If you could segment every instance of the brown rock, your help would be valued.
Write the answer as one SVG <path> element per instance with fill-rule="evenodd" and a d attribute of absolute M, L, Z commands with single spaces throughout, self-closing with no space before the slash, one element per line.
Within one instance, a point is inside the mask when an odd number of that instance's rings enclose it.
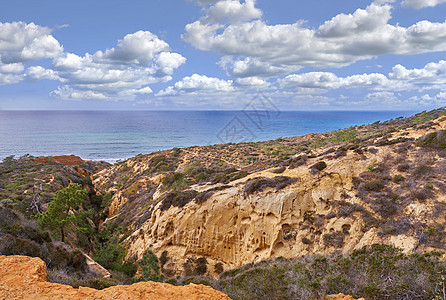
<path fill-rule="evenodd" d="M 142 282 L 127 286 L 116 286 L 101 290 L 96 290 L 91 288 L 83 287 L 76 289 L 70 286 L 46 282 L 46 267 L 44 262 L 39 258 L 33 258 L 25 256 L 0 256 L 0 300 L 25 299 L 52 299 L 132 299 L 229 299 L 229 297 L 207 286 L 191 284 L 187 286 L 174 286 L 169 284 L 152 282 Z"/>
<path fill-rule="evenodd" d="M 351 296 L 345 295 L 341 293 L 342 294 L 332 295 L 328 295 L 324 297 L 324 300 L 354 300 L 356 299 Z M 360 298 L 356 300 L 365 300 L 364 298 Z"/>

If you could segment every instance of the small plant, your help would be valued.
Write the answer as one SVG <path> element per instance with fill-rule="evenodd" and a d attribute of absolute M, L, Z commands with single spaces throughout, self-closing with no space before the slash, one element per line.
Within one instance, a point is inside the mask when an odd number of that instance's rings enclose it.
<path fill-rule="evenodd" d="M 368 169 L 369 172 L 373 172 L 378 169 L 378 166 L 377 166 L 373 164 L 369 166 Z"/>
<path fill-rule="evenodd" d="M 327 164 L 323 161 L 321 161 L 317 163 L 312 166 L 311 167 L 312 170 L 322 171 L 323 169 L 327 168 Z"/>
<path fill-rule="evenodd" d="M 384 182 L 383 181 L 379 179 L 375 179 L 375 180 L 370 181 L 366 183 L 365 184 L 364 186 L 367 191 L 376 192 L 378 192 L 382 190 L 385 186 Z"/>
<path fill-rule="evenodd" d="M 163 181 L 163 184 L 166 189 L 171 188 L 175 190 L 182 190 L 186 188 L 190 185 L 190 183 L 186 178 L 185 174 L 178 172 L 179 173 L 174 173 L 166 176 Z"/>
<path fill-rule="evenodd" d="M 399 174 L 397 174 L 393 177 L 393 181 L 396 183 L 399 183 L 405 180 L 405 177 Z"/>

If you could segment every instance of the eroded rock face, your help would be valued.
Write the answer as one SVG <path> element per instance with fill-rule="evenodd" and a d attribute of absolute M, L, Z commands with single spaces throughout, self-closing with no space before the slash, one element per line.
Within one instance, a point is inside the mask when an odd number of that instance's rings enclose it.
<path fill-rule="evenodd" d="M 445 178 L 439 177 L 437 196 L 419 201 L 409 194 L 425 188 L 416 182 L 423 182 L 413 174 L 420 162 L 429 158 L 437 164 L 446 164 L 444 157 L 428 155 L 404 137 L 419 138 L 431 129 L 446 129 L 446 119 L 436 127 L 394 132 L 387 140 L 375 139 L 359 147 L 352 144 L 337 145 L 337 150 L 331 146 L 314 149 L 302 164 L 285 167 L 280 176 L 292 177 L 295 182 L 282 189 L 272 187 L 246 194 L 246 187 L 253 178 L 271 178 L 279 176 L 273 168 L 254 171 L 246 177 L 230 182 L 204 201 L 191 200 L 187 203 L 162 209 L 163 197 L 169 190 L 163 188 L 162 175 L 145 174 L 151 167 L 151 159 L 136 158 L 98 173 L 94 184 L 105 192 L 115 192 L 112 203 L 109 207 L 109 217 L 104 224 L 127 220 L 128 237 L 124 241 L 127 251 L 127 259 L 134 261 L 141 259 L 147 250 L 151 250 L 159 257 L 164 256 L 163 270 L 167 276 L 204 274 L 187 274 L 187 268 L 193 268 L 196 261 L 205 258 L 207 263 L 206 275 L 215 276 L 223 271 L 266 259 L 272 259 L 282 256 L 288 258 L 318 254 L 330 254 L 337 251 L 347 253 L 375 243 L 389 244 L 401 248 L 406 252 L 436 250 L 435 242 L 428 246 L 422 245 L 419 233 L 422 228 L 434 228 L 443 235 L 444 214 L 446 198 L 440 189 Z M 219 186 L 209 184 L 202 185 L 197 184 L 177 192 L 203 192 Z M 417 179 L 410 184 L 406 182 L 402 186 L 394 180 L 394 176 L 403 176 Z M 193 157 L 186 156 L 175 172 L 179 172 L 188 165 Z M 399 170 L 399 166 L 411 162 L 411 172 Z M 133 180 L 125 188 L 119 188 L 124 178 Z M 377 165 L 386 171 L 374 177 Z M 212 152 L 200 153 L 212 160 Z M 413 225 L 422 220 L 423 224 L 418 230 Z M 444 236 L 438 238 L 438 245 L 444 245 Z M 320 169 L 313 167 L 323 162 Z M 184 151 L 191 155 L 191 150 Z M 385 189 L 379 185 L 386 185 Z"/>
<path fill-rule="evenodd" d="M 380 160 L 384 153 L 380 153 L 364 161 L 358 161 L 353 154 L 345 158 L 339 163 L 330 164 L 324 173 L 312 173 L 307 166 L 287 171 L 281 175 L 289 176 L 297 179 L 295 183 L 279 191 L 272 188 L 246 196 L 244 190 L 247 178 L 229 188 L 218 192 L 202 204 L 191 202 L 182 208 L 174 207 L 164 211 L 158 208 L 154 210 L 150 219 L 146 222 L 126 240 L 129 257 L 135 256 L 141 258 L 146 249 L 151 249 L 159 256 L 166 250 L 169 259 L 164 268 L 178 274 L 182 274 L 182 267 L 189 258 L 206 257 L 210 274 L 214 274 L 215 264 L 222 263 L 225 270 L 249 263 L 282 256 L 288 258 L 317 253 L 330 253 L 340 248 L 346 252 L 354 250 L 358 244 L 369 244 L 363 240 L 365 233 L 361 231 L 362 221 L 354 216 L 328 219 L 324 217 L 334 210 L 331 201 L 339 199 L 352 188 L 352 178 L 367 169 L 367 166 Z M 322 237 L 327 234 L 343 239 L 336 248 Z M 273 173 L 265 171 L 252 176 L 267 177 L 275 177 Z M 358 201 L 351 192 L 351 203 Z"/>
<path fill-rule="evenodd" d="M 82 299 L 186 299 L 230 299 L 225 295 L 206 286 L 190 284 L 191 285 L 178 287 L 167 284 L 152 282 L 144 282 L 138 283 L 128 286 L 115 286 L 100 291 L 91 288 L 83 287 L 76 289 L 70 286 L 59 284 L 46 282 L 46 268 L 45 264 L 41 259 L 22 256 L 0 256 L 0 299 Z"/>

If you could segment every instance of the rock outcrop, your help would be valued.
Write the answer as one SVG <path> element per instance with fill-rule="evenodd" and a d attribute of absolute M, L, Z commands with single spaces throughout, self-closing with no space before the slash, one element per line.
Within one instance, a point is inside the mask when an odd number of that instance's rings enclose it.
<path fill-rule="evenodd" d="M 0 299 L 10 300 L 19 299 L 84 299 L 223 299 L 230 299 L 225 295 L 206 286 L 191 284 L 187 286 L 178 287 L 173 285 L 153 282 L 142 282 L 127 286 L 116 286 L 101 290 L 96 290 L 91 288 L 83 287 L 76 289 L 70 286 L 46 282 L 46 265 L 41 259 L 22 256 L 0 256 Z"/>
<path fill-rule="evenodd" d="M 215 191 L 203 201 L 192 199 L 187 203 L 163 207 L 166 192 L 160 180 L 153 180 L 153 174 L 149 172 L 153 160 L 137 157 L 96 174 L 95 186 L 115 193 L 105 224 L 118 220 L 131 220 L 124 243 L 127 249 L 127 260 L 139 260 L 149 248 L 159 257 L 163 254 L 166 261 L 162 269 L 170 275 L 185 275 L 185 268 L 194 268 L 194 260 L 205 258 L 207 265 L 207 275 L 216 276 L 220 271 L 235 268 L 245 264 L 282 256 L 286 258 L 317 254 L 328 254 L 338 251 L 346 253 L 376 243 L 388 244 L 401 248 L 406 252 L 435 250 L 444 241 L 444 217 L 441 213 L 446 202 L 442 186 L 443 178 L 438 177 L 438 188 L 423 186 L 420 178 L 428 182 L 428 178 L 416 173 L 424 170 L 422 164 L 446 164 L 446 159 L 434 153 L 427 155 L 417 147 L 415 140 L 429 132 L 446 128 L 446 118 L 440 118 L 432 125 L 395 131 L 383 138 L 379 137 L 362 142 L 346 144 L 330 145 L 313 149 L 302 163 L 297 166 L 285 166 L 279 176 L 272 168 L 254 172 L 246 177 L 224 184 L 195 184 L 178 193 Z M 246 187 L 258 178 L 274 178 L 285 176 L 296 181 L 280 188 L 268 187 L 246 194 Z M 438 243 L 422 244 L 425 235 L 419 234 L 433 227 L 438 236 Z M 191 150 L 186 150 L 186 156 L 175 172 L 183 170 L 193 159 Z M 427 193 L 436 192 L 436 197 L 417 198 L 414 194 L 421 189 Z M 144 196 L 143 187 L 151 186 L 153 191 Z M 296 153 L 292 159 L 296 159 L 303 153 Z M 323 162 L 320 170 L 314 167 Z M 207 152 L 207 159 L 214 153 Z M 399 179 L 405 182 L 403 187 Z M 436 172 L 440 177 L 443 172 Z M 410 183 L 406 176 L 412 178 Z"/>

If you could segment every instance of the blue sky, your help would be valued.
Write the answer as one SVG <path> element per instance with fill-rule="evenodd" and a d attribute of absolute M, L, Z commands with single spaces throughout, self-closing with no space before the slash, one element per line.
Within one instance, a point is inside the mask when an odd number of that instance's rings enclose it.
<path fill-rule="evenodd" d="M 303 1 L 287 0 L 178 0 L 152 1 L 148 0 L 106 1 L 15 0 L 3 3 L 0 13 L 0 109 L 181 109 L 212 109 L 239 110 L 259 92 L 266 94 L 281 110 L 422 110 L 444 106 L 446 102 L 446 0 L 377 0 L 373 1 L 321 0 Z"/>

